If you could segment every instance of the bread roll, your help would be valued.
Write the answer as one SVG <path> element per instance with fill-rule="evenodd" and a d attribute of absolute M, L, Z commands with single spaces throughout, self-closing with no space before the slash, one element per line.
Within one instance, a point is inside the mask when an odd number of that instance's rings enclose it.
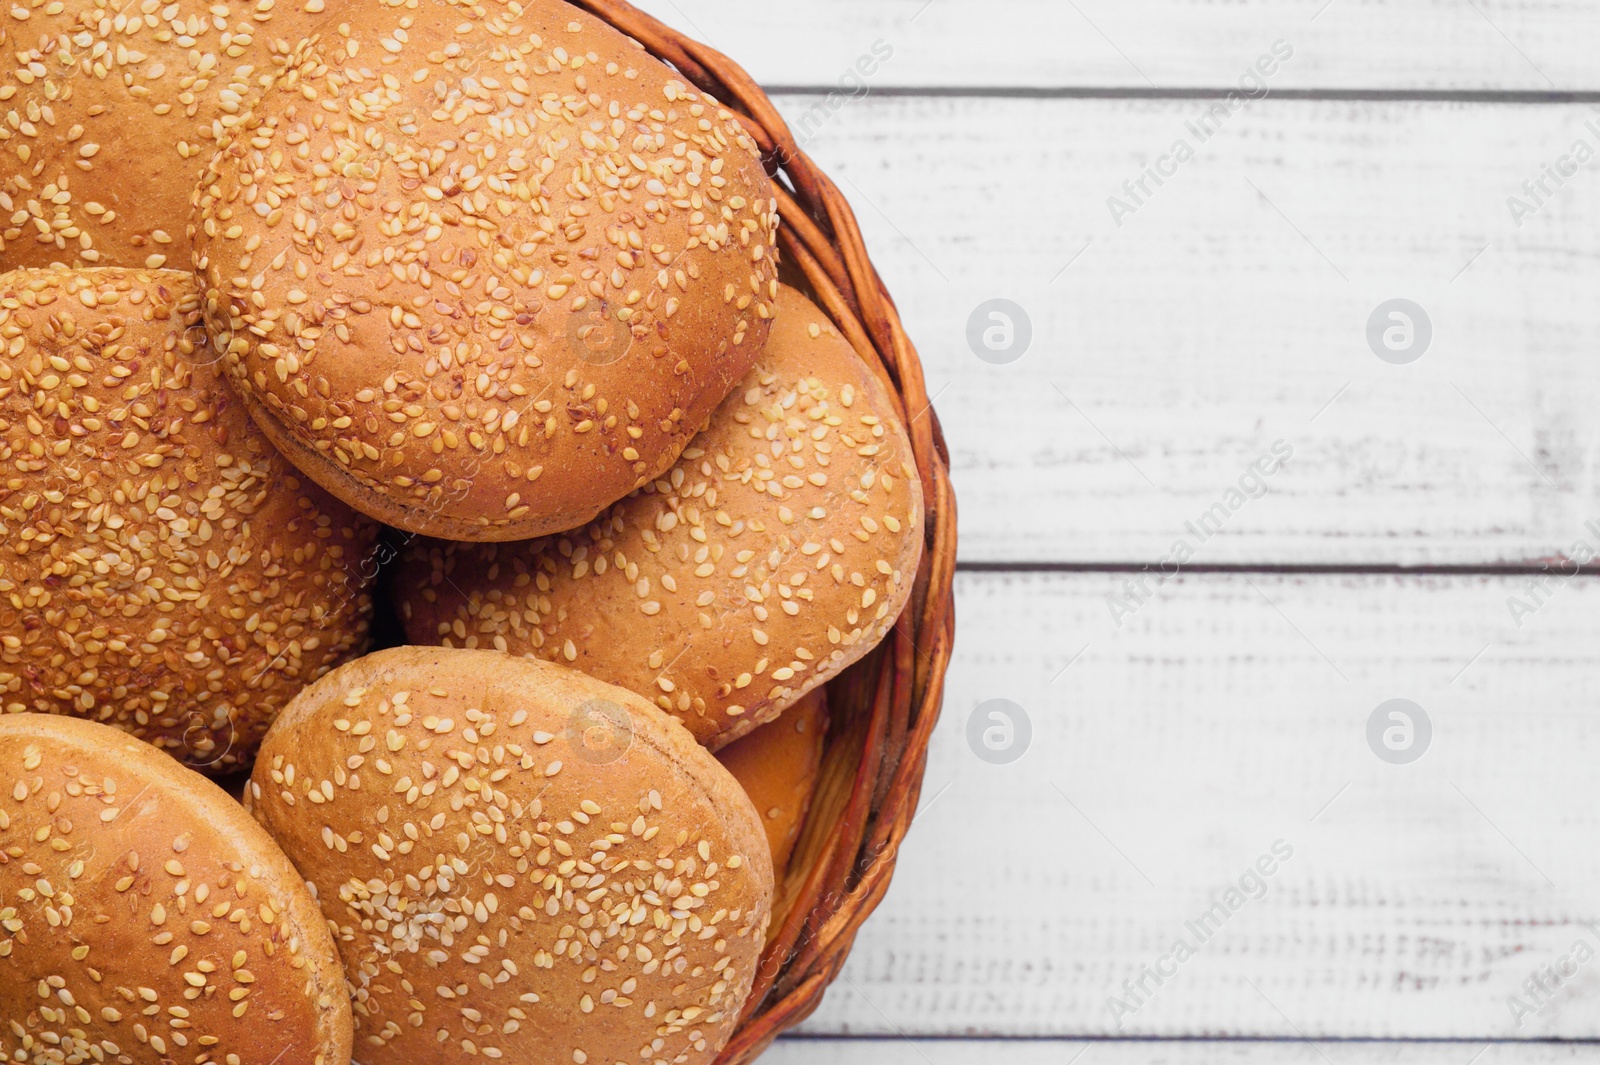
<path fill-rule="evenodd" d="M 196 217 L 197 264 L 206 284 L 206 316 L 241 394 L 273 441 L 314 479 L 358 509 L 404 530 L 461 540 L 508 541 L 574 527 L 667 468 L 752 363 L 766 338 L 775 288 L 775 202 L 755 144 L 733 116 L 598 17 L 556 0 L 353 4 L 246 118 L 203 180 Z"/>
<path fill-rule="evenodd" d="M 313 884 L 336 934 L 355 998 L 356 1056 L 363 1065 L 478 1063 L 710 1063 L 733 1030 L 753 977 L 771 907 L 773 875 L 758 815 L 732 777 L 673 720 L 634 695 L 561 667 L 479 651 L 401 647 L 348 663 L 294 699 L 267 737 L 246 796 L 250 808 Z"/>
<path fill-rule="evenodd" d="M 66 1062 L 171 1065 L 176 1062 L 223 1065 L 347 1065 L 352 1037 L 350 1002 L 333 941 L 307 886 L 263 830 L 222 790 L 149 746 L 106 726 L 59 716 L 0 715 L 0 974 L 0 1060 L 41 1064 Z"/>
<path fill-rule="evenodd" d="M 318 17 L 327 0 L 147 0 L 139 4 L 106 0 L 14 0 L 0 28 L 0 268 L 49 265 L 190 268 L 189 215 L 194 188 L 219 139 Z"/>
<path fill-rule="evenodd" d="M 776 875 L 781 880 L 808 813 L 822 759 L 828 724 L 826 690 L 818 687 L 809 693 L 775 719 L 722 749 L 716 757 L 740 783 L 763 819 Z"/>
<path fill-rule="evenodd" d="M 370 614 L 370 555 L 377 528 L 296 474 L 254 427 L 220 377 L 201 327 L 192 276 L 180 272 L 99 268 L 83 270 L 23 270 L 0 275 L 0 667 L 0 708 L 82 716 L 117 726 L 210 773 L 245 767 L 274 715 L 298 689 L 365 644 Z"/>
<path fill-rule="evenodd" d="M 393 591 L 411 642 L 493 648 L 572 664 L 586 673 L 643 694 L 679 717 L 713 751 L 767 720 L 868 652 L 893 625 L 910 593 L 923 539 L 922 498 L 908 439 L 883 388 L 820 310 L 793 289 L 781 288 L 776 325 L 762 358 L 674 467 L 581 530 L 515 545 L 467 545 L 422 541 L 412 544 Z"/>

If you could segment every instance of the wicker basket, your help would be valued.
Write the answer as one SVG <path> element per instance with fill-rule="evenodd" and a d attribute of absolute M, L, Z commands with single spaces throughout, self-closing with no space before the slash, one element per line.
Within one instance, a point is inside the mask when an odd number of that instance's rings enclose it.
<path fill-rule="evenodd" d="M 779 1034 L 809 1016 L 842 966 L 859 927 L 883 897 L 893 872 L 898 846 L 915 814 L 930 735 L 938 715 L 954 633 L 953 582 L 956 548 L 956 517 L 945 444 L 925 390 L 920 361 L 865 250 L 856 218 L 839 190 L 803 153 L 770 100 L 744 70 L 725 56 L 676 32 L 623 0 L 576 0 L 630 36 L 741 117 L 760 146 L 777 185 L 781 250 L 788 279 L 810 290 L 859 353 L 879 371 L 903 407 L 925 494 L 927 546 L 911 600 L 888 641 L 828 687 L 832 719 L 817 793 L 788 870 L 780 871 L 779 898 L 769 942 L 739 1029 L 719 1059 L 719 1065 L 742 1065 L 755 1059 Z"/>

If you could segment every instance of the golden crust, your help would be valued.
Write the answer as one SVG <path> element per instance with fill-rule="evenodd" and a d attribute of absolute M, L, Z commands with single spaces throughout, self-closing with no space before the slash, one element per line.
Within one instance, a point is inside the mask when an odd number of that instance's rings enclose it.
<path fill-rule="evenodd" d="M 319 19 L 325 0 L 151 0 L 138 4 L 115 0 L 15 0 L 0 18 L 0 268 L 50 265 L 190 268 L 188 226 L 192 191 L 213 151 L 273 70 L 285 63 L 290 50 Z"/>
<path fill-rule="evenodd" d="M 23 714 L 0 716 L 0 938 L 0 1059 L 44 1065 L 73 1061 L 152 1065 L 203 1060 L 223 1065 L 347 1065 L 352 1037 L 349 998 L 332 939 L 308 887 L 264 831 L 222 790 L 149 746 L 106 726 L 60 717 Z"/>
<path fill-rule="evenodd" d="M 293 700 L 267 738 L 247 792 L 247 805 L 316 887 L 354 989 L 357 1057 L 365 1065 L 428 1063 L 673 1061 L 685 1065 L 709 1064 L 732 1032 L 751 984 L 771 910 L 773 875 L 758 815 L 735 780 L 672 719 L 632 694 L 560 667 L 484 651 L 405 647 L 378 652 L 340 668 Z"/>
<path fill-rule="evenodd" d="M 599 18 L 556 0 L 367 0 L 346 23 L 325 28 L 236 129 L 197 191 L 194 237 L 209 326 L 255 416 L 309 476 L 358 509 L 407 531 L 477 541 L 514 540 L 578 525 L 669 466 L 752 363 L 766 338 L 776 283 L 776 205 L 756 147 L 735 118 Z"/>
<path fill-rule="evenodd" d="M 828 724 L 826 688 L 816 688 L 777 718 L 718 751 L 717 758 L 742 786 L 763 819 L 777 877 L 781 880 L 810 808 L 822 760 Z"/>
<path fill-rule="evenodd" d="M 821 311 L 797 292 L 780 287 L 777 320 L 761 359 L 671 471 L 628 497 L 583 529 L 514 545 L 470 545 L 421 540 L 411 545 L 395 583 L 396 601 L 411 642 L 498 649 L 564 663 L 644 695 L 677 716 L 713 751 L 767 720 L 871 650 L 891 628 L 910 594 L 923 542 L 923 502 L 908 438 L 884 389 Z"/>
<path fill-rule="evenodd" d="M 182 272 L 99 268 L 14 271 L 0 276 L 0 629 L 0 709 L 75 715 L 112 724 L 206 771 L 221 773 L 245 767 L 278 709 L 300 688 L 366 644 L 375 526 L 300 477 L 261 435 L 222 380 L 201 327 L 192 276 Z"/>

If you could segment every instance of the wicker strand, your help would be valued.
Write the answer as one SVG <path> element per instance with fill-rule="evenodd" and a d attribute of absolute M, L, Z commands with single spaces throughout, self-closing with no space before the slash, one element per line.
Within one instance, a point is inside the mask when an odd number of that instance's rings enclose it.
<path fill-rule="evenodd" d="M 858 930 L 886 893 L 901 844 L 916 814 L 929 743 L 941 704 L 954 635 L 953 585 L 956 549 L 956 512 L 945 442 L 928 397 L 919 358 L 865 247 L 855 215 L 839 189 L 804 153 L 770 99 L 741 67 L 713 49 L 688 38 L 622 0 L 577 0 L 741 117 L 775 179 L 782 253 L 798 267 L 841 332 L 897 397 L 907 425 L 925 501 L 926 549 L 911 599 L 886 645 L 829 686 L 834 720 L 824 758 L 824 777 L 838 785 L 820 789 L 804 834 L 818 843 L 804 852 L 810 866 L 788 870 L 787 883 L 799 885 L 794 903 L 781 927 L 772 930 L 740 1026 L 718 1059 L 718 1065 L 748 1065 L 779 1035 L 812 1013 L 843 965 Z"/>

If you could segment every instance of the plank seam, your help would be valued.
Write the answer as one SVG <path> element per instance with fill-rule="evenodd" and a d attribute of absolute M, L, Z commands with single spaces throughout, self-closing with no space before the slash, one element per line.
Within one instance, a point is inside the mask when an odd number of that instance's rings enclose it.
<path fill-rule="evenodd" d="M 1592 578 L 1600 575 L 1600 570 L 1579 568 L 1576 572 L 1564 571 L 1553 561 L 1540 563 L 1407 565 L 1399 564 L 1321 563 L 1298 564 L 1237 563 L 1187 564 L 1167 577 L 1177 577 L 1185 574 L 1358 576 L 1379 575 L 1435 577 L 1458 576 L 1529 576 L 1549 573 L 1554 576 Z M 1124 562 L 958 561 L 957 572 L 1030 574 L 1035 573 L 1135 573 L 1156 571 L 1158 564 L 1153 562 Z"/>
<path fill-rule="evenodd" d="M 790 1033 L 778 1037 L 783 1042 L 919 1042 L 976 1043 L 982 1042 L 1055 1044 L 1063 1043 L 1196 1044 L 1208 1043 L 1267 1044 L 1329 1044 L 1519 1046 L 1549 1045 L 1600 1046 L 1600 1039 L 1567 1039 L 1551 1037 L 1531 1037 L 1523 1039 L 1451 1037 L 1388 1037 L 1368 1036 L 1316 1037 L 1311 1038 L 1234 1035 L 1201 1036 L 1017 1035 L 898 1034 Z"/>
<path fill-rule="evenodd" d="M 1238 91 L 1237 86 L 1198 87 L 984 86 L 871 86 L 868 92 L 854 95 L 841 92 L 838 85 L 795 85 L 774 84 L 762 86 L 769 95 L 828 97 L 831 93 L 858 99 L 871 96 L 996 99 L 1195 100 L 1222 99 Z M 1538 105 L 1543 104 L 1600 104 L 1600 91 L 1515 90 L 1349 89 L 1274 89 L 1252 101 L 1253 105 L 1276 100 L 1318 101 L 1443 102 Z"/>

